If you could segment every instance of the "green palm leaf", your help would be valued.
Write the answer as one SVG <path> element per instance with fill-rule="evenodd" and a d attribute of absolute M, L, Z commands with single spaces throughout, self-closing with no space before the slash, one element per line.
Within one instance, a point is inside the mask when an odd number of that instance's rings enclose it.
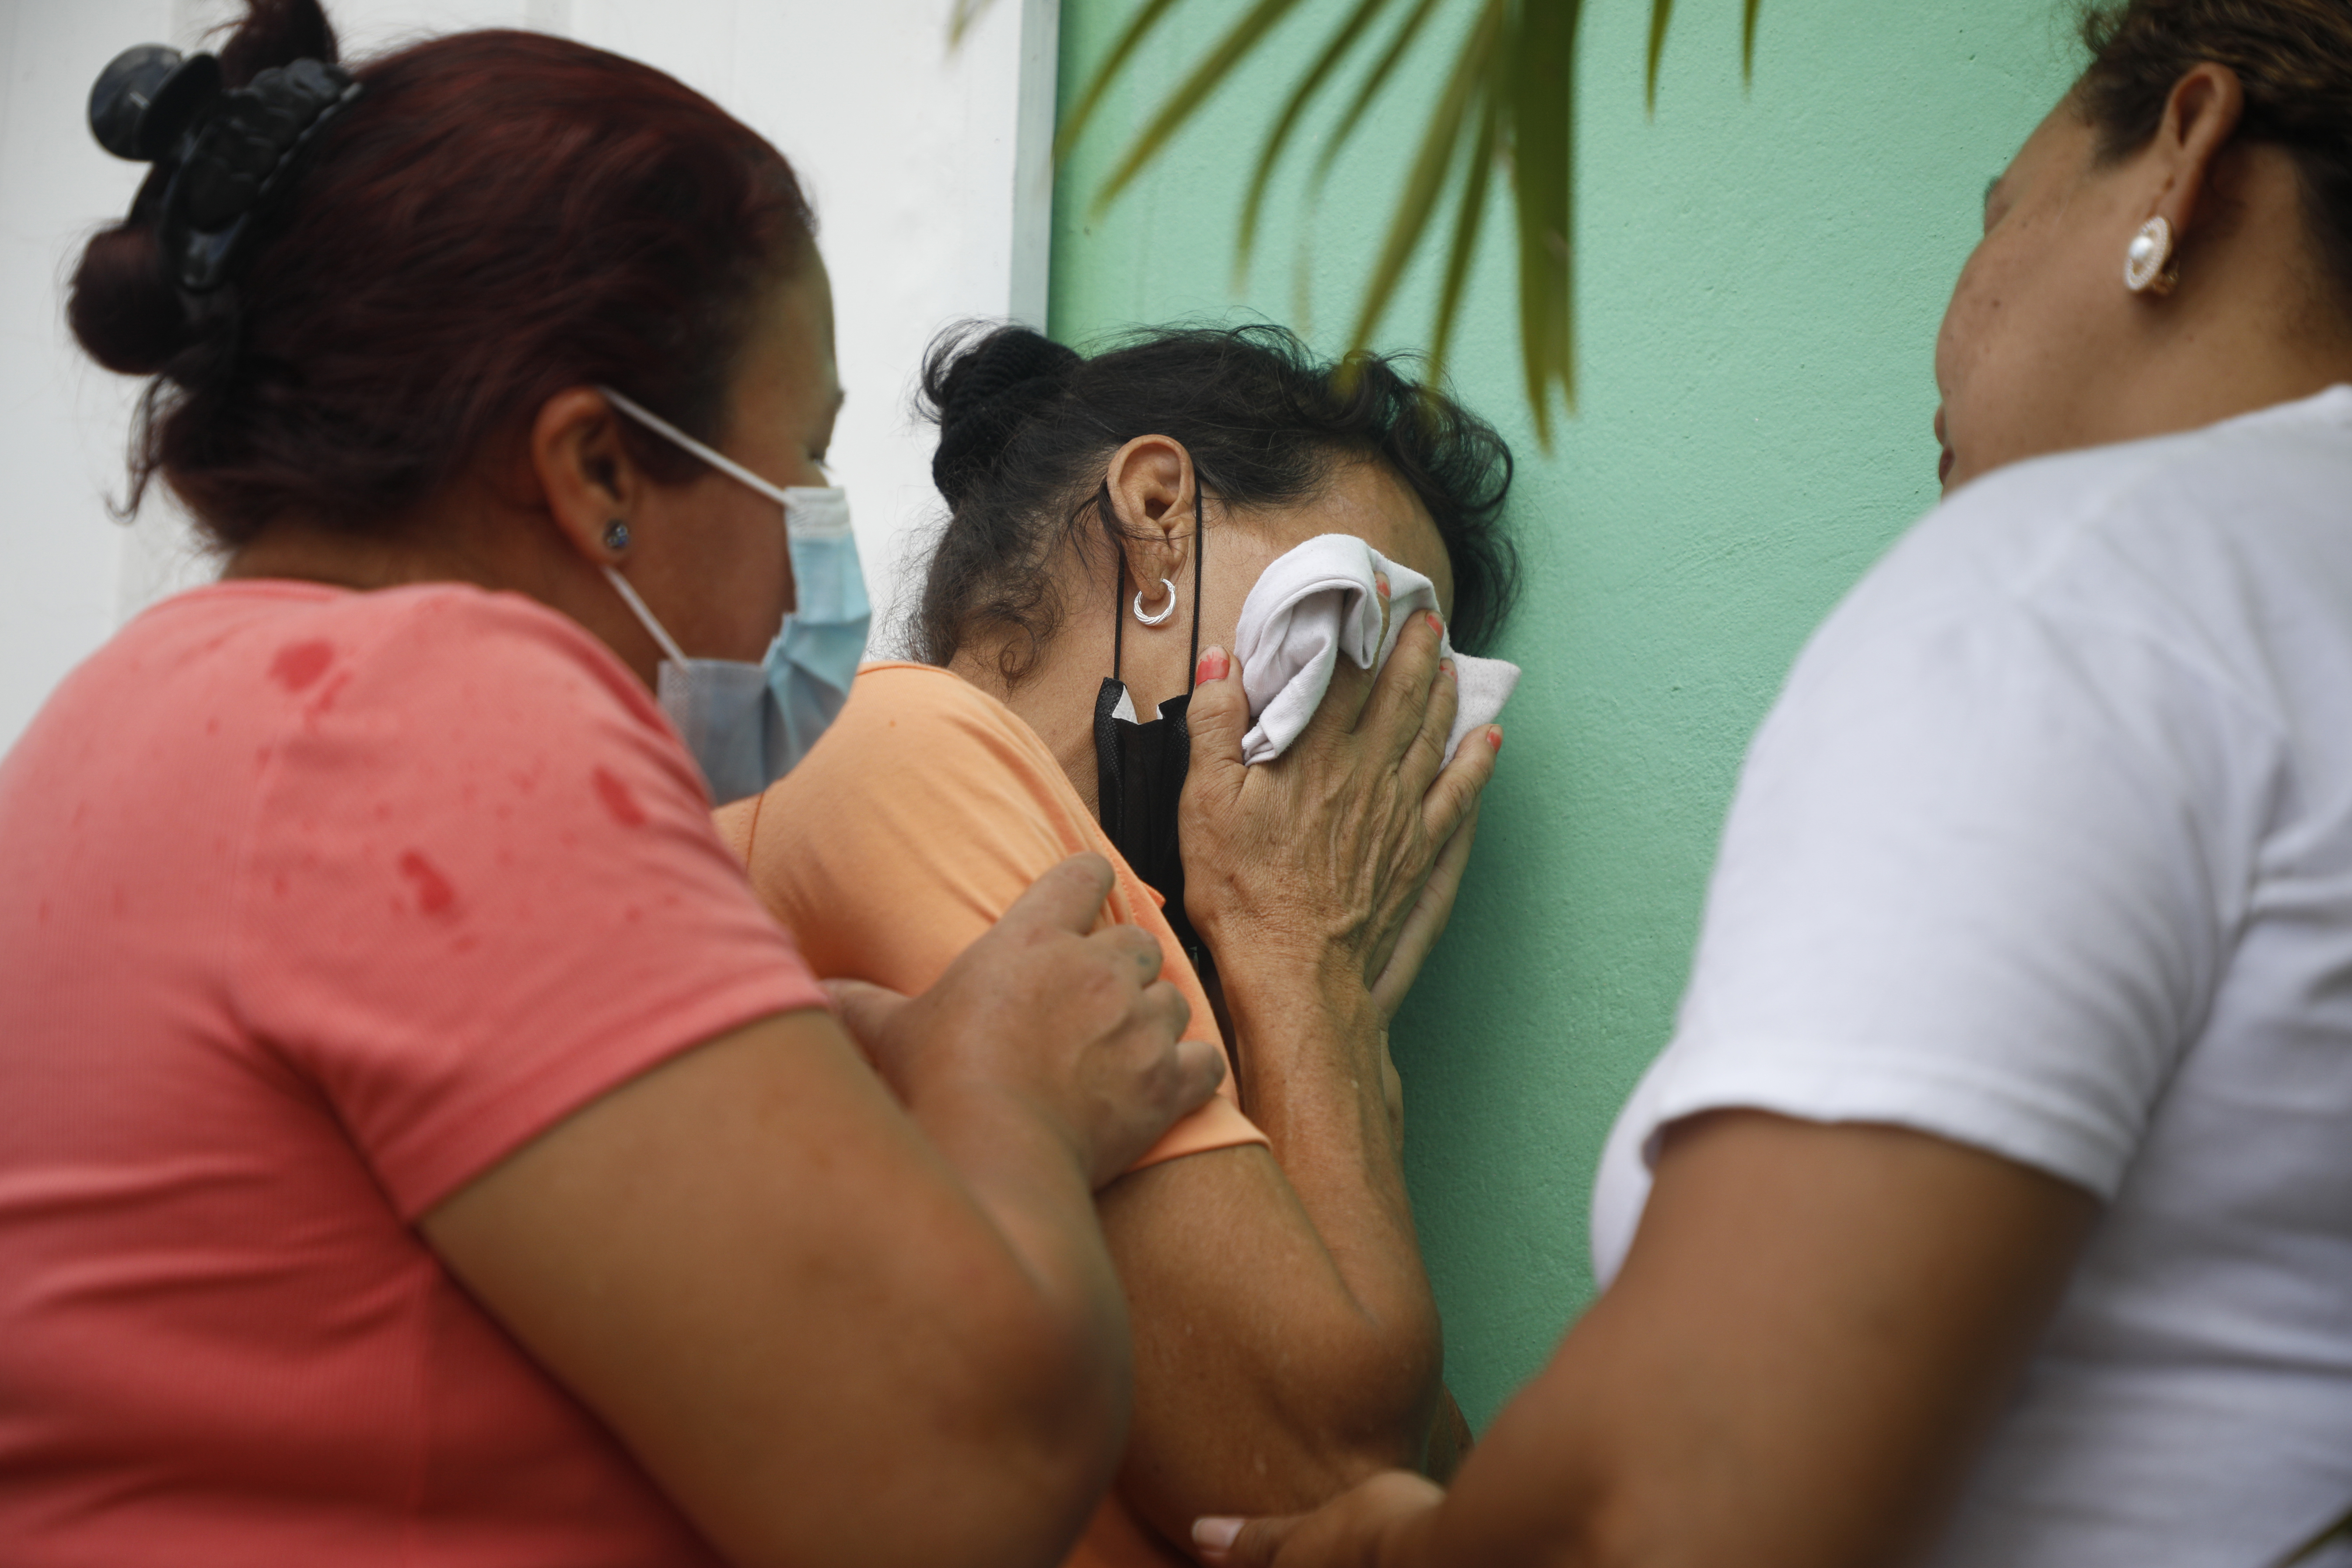
<path fill-rule="evenodd" d="M 1093 201 L 1093 211 L 1101 213 L 1204 103 L 1231 70 L 1251 53 L 1268 31 L 1296 6 L 1299 0 L 1260 0 L 1212 50 L 1133 142 L 1115 172 L 1105 180 Z"/>
<path fill-rule="evenodd" d="M 1254 247 L 1265 195 L 1292 132 L 1314 97 L 1318 96 L 1391 0 L 1360 0 L 1357 7 L 1335 32 L 1286 101 L 1261 153 L 1244 206 L 1237 246 L 1240 265 L 1245 268 Z"/>
<path fill-rule="evenodd" d="M 1550 442 L 1550 390 L 1556 383 L 1571 411 L 1576 402 L 1572 298 L 1573 67 L 1582 0 L 1529 0 L 1512 49 L 1515 69 L 1505 110 L 1510 143 L 1519 265 L 1521 349 L 1526 388 L 1539 442 L 1548 451 Z"/>
<path fill-rule="evenodd" d="M 1457 161 L 1462 136 L 1483 96 L 1492 90 L 1492 63 L 1507 33 L 1506 19 L 1509 0 L 1484 0 L 1482 14 L 1465 44 L 1426 129 L 1360 307 L 1353 342 L 1359 347 L 1369 341 L 1420 244 L 1434 207 Z"/>
<path fill-rule="evenodd" d="M 1316 165 L 1316 179 L 1318 184 L 1326 175 L 1427 20 L 1433 13 L 1441 0 L 1418 0 L 1381 56 L 1360 85 L 1357 93 L 1335 127 L 1328 132 Z"/>
<path fill-rule="evenodd" d="M 1119 36 L 1056 135 L 1054 153 L 1056 163 L 1063 159 L 1087 126 L 1110 85 L 1150 31 L 1174 9 L 1181 0 L 1145 0 L 1125 31 Z M 967 5 L 973 16 L 991 0 L 959 0 L 960 14 Z"/>
<path fill-rule="evenodd" d="M 1645 105 L 1654 114 L 1656 103 L 1657 84 L 1666 35 L 1671 18 L 1674 0 L 1654 0 L 1648 44 L 1645 79 Z M 1750 0 L 1749 14 L 1753 14 L 1754 3 Z"/>
<path fill-rule="evenodd" d="M 1498 159 L 1495 143 L 1498 120 L 1496 97 L 1490 91 L 1486 97 L 1483 119 L 1468 147 L 1469 162 L 1457 207 L 1454 228 L 1438 305 L 1430 355 L 1430 379 L 1433 384 L 1442 379 L 1447 363 L 1453 333 L 1484 219 L 1491 174 Z"/>
<path fill-rule="evenodd" d="M 1413 0 L 1322 141 L 1312 176 L 1318 189 L 1436 11 L 1448 2 L 1478 9 L 1431 110 L 1360 305 L 1351 347 L 1366 346 L 1427 237 L 1449 188 L 1457 187 L 1431 338 L 1433 368 L 1442 371 L 1465 301 L 1496 163 L 1508 167 L 1518 264 L 1518 309 L 1525 386 L 1539 439 L 1549 448 L 1554 389 L 1571 411 L 1576 400 L 1573 303 L 1573 97 L 1581 0 Z M 1190 72 L 1129 142 L 1091 204 L 1099 212 L 1128 188 L 1295 9 L 1299 0 L 1256 0 Z M 1354 0 L 1297 79 L 1261 151 L 1244 202 L 1236 249 L 1237 268 L 1248 266 L 1270 184 L 1310 107 L 1331 86 L 1396 0 Z M 1143 0 L 1087 82 L 1055 138 L 1057 162 L 1075 144 L 1141 44 L 1185 0 Z M 1645 100 L 1654 110 L 1674 0 L 1652 0 L 1644 69 Z M 1752 79 L 1761 0 L 1742 0 L 1742 79 Z M 991 0 L 954 0 L 950 32 L 958 38 Z"/>

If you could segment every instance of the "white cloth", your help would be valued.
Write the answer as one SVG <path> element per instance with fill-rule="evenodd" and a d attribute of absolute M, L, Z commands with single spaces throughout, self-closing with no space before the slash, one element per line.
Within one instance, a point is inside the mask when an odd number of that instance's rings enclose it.
<path fill-rule="evenodd" d="M 1412 615 L 1440 609 L 1432 580 L 1409 567 L 1390 562 L 1360 537 L 1336 533 L 1312 537 L 1269 565 L 1245 598 L 1234 642 L 1253 723 L 1244 741 L 1244 763 L 1253 765 L 1277 758 L 1303 731 L 1326 693 L 1342 652 L 1362 669 L 1382 667 Z M 1447 637 L 1444 655 L 1454 662 L 1458 706 L 1444 753 L 1448 762 L 1468 731 L 1496 719 L 1521 674 L 1515 664 L 1454 653 Z M 1391 613 L 1385 637 L 1374 573 L 1389 579 Z"/>
<path fill-rule="evenodd" d="M 1593 1204 L 1594 1261 L 1605 1280 L 1623 1259 L 1645 1198 L 1659 1128 L 1719 1107 L 1914 1127 L 2055 1173 L 2108 1204 L 2016 1401 L 1980 1461 L 1935 1563 L 1940 1568 L 2155 1568 L 2269 1563 L 2352 1503 L 2352 387 L 2192 433 L 2016 465 L 1963 489 L 1902 541 L 1816 633 L 1752 748 L 1731 810 L 1676 1034 L 1616 1124 Z"/>

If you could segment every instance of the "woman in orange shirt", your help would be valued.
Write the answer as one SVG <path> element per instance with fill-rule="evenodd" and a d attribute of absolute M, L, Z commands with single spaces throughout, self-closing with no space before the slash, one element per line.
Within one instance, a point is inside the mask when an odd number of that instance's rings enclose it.
<path fill-rule="evenodd" d="M 217 57 L 129 49 L 101 80 L 91 119 L 108 149 L 155 163 L 127 221 L 94 237 L 73 282 L 73 328 L 100 364 L 149 380 L 136 472 L 165 480 L 226 557 L 225 579 L 151 607 L 66 679 L 0 766 L 0 1557 L 24 1564 L 1037 1563 L 1075 1538 L 1107 1483 L 1127 1414 L 1125 1310 L 1090 1196 L 1210 1090 L 1215 1053 L 1178 1044 L 1183 1006 L 1135 931 L 1087 932 L 1111 880 L 1102 861 L 1061 867 L 976 953 L 865 1043 L 896 1063 L 893 1101 L 712 831 L 702 776 L 656 699 L 678 676 L 622 590 L 704 668 L 755 659 L 797 600 L 778 487 L 817 486 L 836 405 L 830 287 L 794 174 L 760 137 L 661 72 L 557 37 L 491 31 L 433 39 L 345 68 L 316 0 L 257 2 Z M 638 424 L 625 397 L 662 411 L 754 481 L 694 464 Z"/>
<path fill-rule="evenodd" d="M 1228 655 L 1244 596 L 1271 561 L 1316 534 L 1349 533 L 1433 580 L 1457 640 L 1473 648 L 1496 630 L 1510 601 L 1516 560 L 1495 523 L 1509 482 L 1509 454 L 1487 426 L 1376 359 L 1320 364 L 1278 329 L 1153 332 L 1090 360 L 1019 328 L 940 346 L 925 383 L 943 430 L 934 474 L 953 511 L 929 566 L 914 632 L 924 661 L 868 665 L 825 739 L 767 794 L 720 811 L 719 828 L 820 973 L 920 990 L 1044 868 L 1082 849 L 1112 856 L 1119 877 L 1109 916 L 1156 935 L 1200 1031 L 1229 1044 L 1236 1068 L 1218 1099 L 1183 1121 L 1098 1201 L 1129 1302 L 1137 1365 L 1136 1418 L 1118 1484 L 1072 1562 L 1096 1565 L 1183 1563 L 1174 1545 L 1202 1510 L 1306 1505 L 1387 1464 L 1446 1473 L 1467 1436 L 1442 1387 L 1438 1320 L 1416 1244 L 1401 1165 L 1402 1105 L 1386 1026 L 1449 911 L 1501 733 L 1478 730 L 1440 767 L 1456 701 L 1435 622 L 1417 616 L 1378 678 L 1346 667 L 1299 744 L 1274 763 L 1241 765 L 1247 706 Z M 1136 716 L 1167 715 L 1140 729 L 1113 726 L 1114 672 Z M 1108 773 L 1098 736 L 1120 753 Z"/>

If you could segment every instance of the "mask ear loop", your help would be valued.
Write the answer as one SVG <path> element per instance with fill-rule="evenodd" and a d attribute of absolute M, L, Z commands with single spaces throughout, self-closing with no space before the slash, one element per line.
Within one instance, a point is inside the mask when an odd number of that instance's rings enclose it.
<path fill-rule="evenodd" d="M 1113 522 L 1115 570 L 1113 616 L 1115 631 L 1113 679 L 1122 684 L 1123 637 L 1126 574 L 1123 538 Z M 1100 503 L 1107 518 L 1116 519 L 1106 480 L 1102 490 Z"/>
<path fill-rule="evenodd" d="M 1196 467 L 1194 476 L 1194 500 L 1195 526 L 1194 545 L 1195 565 L 1193 587 L 1194 593 L 1194 606 L 1192 618 L 1191 650 L 1188 661 L 1188 696 L 1196 689 L 1199 660 L 1199 625 L 1202 576 L 1202 499 L 1199 474 Z"/>

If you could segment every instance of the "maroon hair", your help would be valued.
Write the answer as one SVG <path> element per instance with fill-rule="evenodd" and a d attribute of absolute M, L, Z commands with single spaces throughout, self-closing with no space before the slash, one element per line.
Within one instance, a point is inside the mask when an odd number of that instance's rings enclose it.
<path fill-rule="evenodd" d="M 167 279 L 152 229 L 123 224 L 92 239 L 73 279 L 68 317 L 83 347 L 110 370 L 152 376 L 133 436 L 131 508 L 158 471 L 220 542 L 236 546 L 286 516 L 360 531 L 381 527 L 442 490 L 496 437 L 517 436 L 544 401 L 568 386 L 609 382 L 713 445 L 722 439 L 736 354 L 765 295 L 810 255 L 814 223 L 791 168 L 772 147 L 706 99 L 651 68 L 570 41 L 522 32 L 481 31 L 433 39 L 359 67 L 363 96 L 332 125 L 258 238 L 240 279 L 214 295 L 186 296 Z M 228 86 L 299 57 L 332 60 L 336 43 L 318 0 L 258 0 L 221 55 Z M 623 426 L 624 437 L 656 477 L 680 479 L 698 465 Z"/>

